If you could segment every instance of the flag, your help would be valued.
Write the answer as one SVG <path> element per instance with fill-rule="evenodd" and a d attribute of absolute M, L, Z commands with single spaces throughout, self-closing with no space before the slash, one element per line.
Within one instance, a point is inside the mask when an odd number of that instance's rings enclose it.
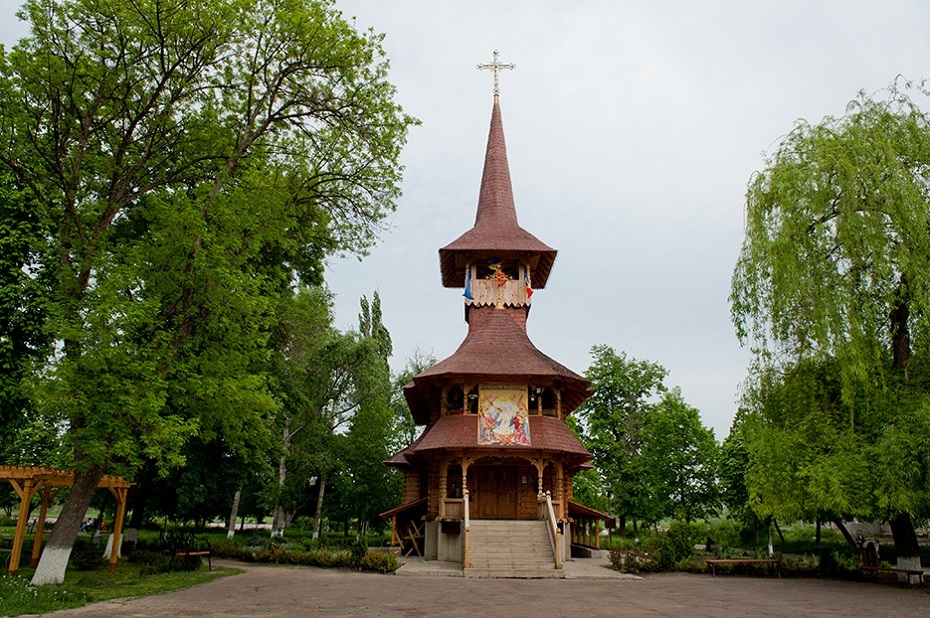
<path fill-rule="evenodd" d="M 533 288 L 532 290 L 528 269 L 524 274 L 526 290 L 526 295 L 528 299 L 532 297 L 533 293 Z"/>
<path fill-rule="evenodd" d="M 463 294 L 464 297 L 469 300 L 473 300 L 473 296 L 470 290 L 470 281 L 471 277 L 470 272 L 470 265 L 466 270 L 465 290 Z"/>

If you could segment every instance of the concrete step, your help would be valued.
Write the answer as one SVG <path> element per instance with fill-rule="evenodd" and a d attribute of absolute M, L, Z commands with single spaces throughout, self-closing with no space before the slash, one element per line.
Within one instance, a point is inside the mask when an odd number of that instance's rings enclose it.
<path fill-rule="evenodd" d="M 464 569 L 464 576 L 471 578 L 506 578 L 529 579 L 562 579 L 566 577 L 562 569 L 554 569 L 551 565 L 548 569 L 536 568 L 521 568 L 517 567 L 509 568 L 468 568 Z"/>
<path fill-rule="evenodd" d="M 471 522 L 469 543 L 470 557 L 470 566 L 464 570 L 466 577 L 492 578 L 564 578 L 563 571 L 554 569 L 554 561 L 546 523 L 541 521 L 476 520 Z"/>

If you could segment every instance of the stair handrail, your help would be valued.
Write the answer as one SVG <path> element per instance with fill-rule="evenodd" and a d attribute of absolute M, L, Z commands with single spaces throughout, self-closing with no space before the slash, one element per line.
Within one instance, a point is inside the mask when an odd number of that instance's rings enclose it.
<path fill-rule="evenodd" d="M 561 551 L 562 547 L 561 538 L 561 533 L 557 525 L 551 498 L 551 492 L 547 491 L 545 494 L 545 500 L 544 515 L 551 545 L 553 551 L 555 562 L 555 568 L 558 569 L 562 568 L 562 558 Z"/>
<path fill-rule="evenodd" d="M 470 556 L 469 545 L 470 517 L 470 510 L 469 493 L 468 489 L 464 489 L 463 494 L 464 520 L 464 535 L 463 542 L 464 544 L 463 567 L 468 568 L 470 563 L 469 560 Z"/>

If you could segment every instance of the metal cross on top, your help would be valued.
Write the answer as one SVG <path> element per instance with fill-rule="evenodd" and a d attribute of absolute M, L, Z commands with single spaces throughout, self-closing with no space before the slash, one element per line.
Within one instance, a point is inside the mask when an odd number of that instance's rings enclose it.
<path fill-rule="evenodd" d="M 499 72 L 505 69 L 512 70 L 517 66 L 514 64 L 507 64 L 499 62 L 499 53 L 496 49 L 493 53 L 493 62 L 488 64 L 484 63 L 476 65 L 479 70 L 489 70 L 493 71 L 494 77 L 494 89 L 493 93 L 496 98 L 499 94 L 498 76 Z"/>

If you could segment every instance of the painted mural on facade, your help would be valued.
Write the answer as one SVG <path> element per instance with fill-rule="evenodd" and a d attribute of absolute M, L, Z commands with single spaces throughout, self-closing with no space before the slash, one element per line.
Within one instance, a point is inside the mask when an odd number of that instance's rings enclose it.
<path fill-rule="evenodd" d="M 519 445 L 531 446 L 528 417 L 528 394 L 526 386 L 504 386 L 500 385 L 486 386 L 482 385 L 479 389 L 478 445 L 504 446 Z"/>

